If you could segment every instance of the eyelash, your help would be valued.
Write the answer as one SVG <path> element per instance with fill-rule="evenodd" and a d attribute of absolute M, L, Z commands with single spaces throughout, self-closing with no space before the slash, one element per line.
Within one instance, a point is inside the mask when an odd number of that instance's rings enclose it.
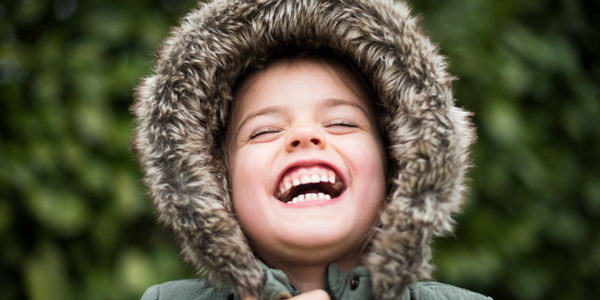
<path fill-rule="evenodd" d="M 275 133 L 280 131 L 279 129 L 275 128 L 261 128 L 251 134 L 249 138 L 249 140 L 255 139 L 256 138 L 261 135 L 269 133 Z"/>
<path fill-rule="evenodd" d="M 348 127 L 357 128 L 358 126 L 358 125 L 352 122 L 345 120 L 335 120 L 329 122 L 324 125 L 325 127 L 340 126 L 344 126 Z"/>

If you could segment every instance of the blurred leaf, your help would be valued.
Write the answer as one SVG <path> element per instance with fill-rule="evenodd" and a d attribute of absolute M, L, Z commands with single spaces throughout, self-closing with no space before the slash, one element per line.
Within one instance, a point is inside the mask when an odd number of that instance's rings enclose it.
<path fill-rule="evenodd" d="M 150 286 L 156 281 L 157 274 L 154 266 L 153 266 L 149 257 L 141 251 L 133 249 L 125 249 L 118 260 L 117 266 L 117 273 L 115 279 L 115 284 L 122 287 L 127 294 L 132 295 L 141 295 Z"/>
<path fill-rule="evenodd" d="M 61 256 L 60 251 L 57 247 L 51 244 L 45 244 L 37 250 L 38 254 L 33 257 L 29 257 L 25 264 L 24 268 L 26 289 L 31 300 L 55 300 L 70 299 L 70 292 L 67 281 L 64 257 Z"/>
<path fill-rule="evenodd" d="M 140 186 L 138 180 L 133 176 L 138 174 L 128 172 L 122 169 L 116 172 L 116 173 L 110 186 L 114 187 L 115 211 L 119 212 L 123 220 L 130 222 L 138 218 L 146 207 L 145 199 L 143 197 L 143 191 Z"/>
<path fill-rule="evenodd" d="M 30 1 L 20 1 L 16 6 L 15 20 L 21 24 L 30 24 L 39 20 L 42 16 L 47 7 L 47 1 L 37 0 L 32 0 Z"/>
<path fill-rule="evenodd" d="M 44 189 L 37 189 L 33 188 L 29 193 L 27 200 L 28 207 L 31 212 L 36 218 L 40 222 L 45 226 L 55 231 L 56 234 L 63 236 L 70 236 L 80 233 L 88 224 L 90 217 L 90 213 L 86 204 L 80 197 L 68 190 L 63 191 Z"/>
<path fill-rule="evenodd" d="M 4 235 L 6 231 L 10 229 L 12 224 L 14 220 L 13 215 L 13 209 L 8 200 L 6 199 L 0 198 L 0 237 Z"/>
<path fill-rule="evenodd" d="M 600 213 L 600 180 L 591 180 L 586 183 L 585 187 L 584 194 L 585 205 L 586 211 L 597 217 Z"/>
<path fill-rule="evenodd" d="M 509 147 L 514 145 L 521 141 L 523 135 L 527 128 L 521 118 L 520 113 L 512 103 L 503 99 L 492 99 L 494 98 L 488 100 L 488 105 L 484 111 L 482 112 L 485 126 L 491 138 L 496 142 L 498 146 Z"/>
<path fill-rule="evenodd" d="M 516 295 L 515 299 L 541 299 L 549 286 L 547 272 L 548 271 L 534 268 L 524 268 L 516 270 L 514 275 L 508 278 L 509 281 L 508 286 L 512 289 L 513 295 Z"/>

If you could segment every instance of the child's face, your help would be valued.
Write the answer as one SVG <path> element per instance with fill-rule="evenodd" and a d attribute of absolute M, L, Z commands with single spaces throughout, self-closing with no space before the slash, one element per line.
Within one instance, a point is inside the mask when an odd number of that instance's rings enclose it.
<path fill-rule="evenodd" d="M 337 66 L 307 59 L 293 62 L 283 61 L 272 64 L 264 71 L 253 74 L 243 82 L 237 95 L 229 131 L 229 167 L 234 209 L 254 251 L 261 257 L 276 267 L 283 263 L 326 263 L 348 259 L 356 259 L 357 249 L 372 226 L 385 195 L 385 152 L 374 122 L 374 116 L 366 92 L 358 82 Z M 308 178 L 311 184 L 304 184 Z"/>

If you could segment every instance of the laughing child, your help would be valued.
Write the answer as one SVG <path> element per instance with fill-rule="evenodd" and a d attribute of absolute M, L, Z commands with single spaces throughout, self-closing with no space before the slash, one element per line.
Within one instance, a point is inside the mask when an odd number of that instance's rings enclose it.
<path fill-rule="evenodd" d="M 160 219 L 178 234 L 182 258 L 200 274 L 202 279 L 176 281 L 150 287 L 142 299 L 415 299 L 485 299 L 479 294 L 442 284 L 416 281 L 431 276 L 431 237 L 452 232 L 452 217 L 463 206 L 464 178 L 469 164 L 468 149 L 474 138 L 467 113 L 454 106 L 450 85 L 454 77 L 445 72 L 445 61 L 422 31 L 404 3 L 385 0 L 254 0 L 222 0 L 203 5 L 186 16 L 180 27 L 175 28 L 158 53 L 155 74 L 141 82 L 133 109 L 138 124 L 131 145 L 145 174 L 144 179 Z"/>

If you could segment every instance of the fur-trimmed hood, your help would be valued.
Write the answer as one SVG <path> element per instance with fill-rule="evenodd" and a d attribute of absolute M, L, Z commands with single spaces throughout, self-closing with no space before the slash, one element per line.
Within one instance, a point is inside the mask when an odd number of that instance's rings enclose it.
<path fill-rule="evenodd" d="M 225 133 L 234 82 L 249 68 L 289 49 L 319 50 L 326 49 L 351 61 L 372 86 L 378 106 L 385 108 L 380 118 L 389 146 L 387 150 L 391 163 L 391 188 L 370 246 L 364 256 L 364 263 L 371 274 L 375 299 L 397 299 L 416 279 L 429 277 L 432 270 L 430 242 L 433 236 L 451 233 L 453 222 L 451 216 L 459 212 L 463 202 L 465 172 L 469 166 L 469 148 L 474 139 L 474 133 L 465 111 L 455 107 L 450 85 L 454 78 L 445 71 L 446 62 L 419 26 L 418 19 L 411 17 L 406 3 L 389 0 L 216 0 L 188 14 L 163 43 L 157 55 L 154 75 L 144 79 L 137 89 L 136 100 L 132 108 L 137 124 L 132 143 L 132 148 L 145 174 L 144 179 L 159 219 L 178 234 L 182 258 L 213 285 L 229 282 L 246 294 L 259 297 L 264 280 L 261 268 L 251 251 L 232 210 L 227 171 L 220 144 Z"/>

